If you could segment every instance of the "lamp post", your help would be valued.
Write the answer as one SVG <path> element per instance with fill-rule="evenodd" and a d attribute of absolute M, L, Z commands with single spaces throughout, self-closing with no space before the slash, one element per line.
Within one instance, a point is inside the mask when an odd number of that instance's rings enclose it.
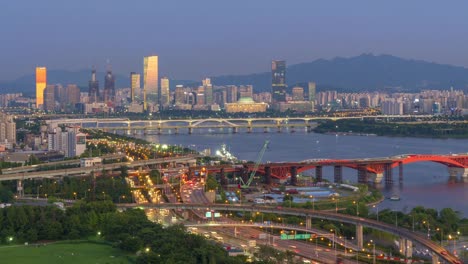
<path fill-rule="evenodd" d="M 427 236 L 429 240 L 430 238 L 430 226 L 428 221 L 423 221 L 423 224 L 427 224 Z"/>
<path fill-rule="evenodd" d="M 334 197 L 332 197 L 332 200 L 335 201 L 335 213 L 337 213 L 338 208 L 337 207 L 337 203 L 338 199 Z"/>
<path fill-rule="evenodd" d="M 443 229 L 441 228 L 436 228 L 437 231 L 440 231 L 440 244 L 442 247 L 443 241 Z"/>
<path fill-rule="evenodd" d="M 373 264 L 377 263 L 376 262 L 375 247 L 375 242 L 372 241 L 374 240 L 370 240 L 370 243 L 372 243 L 373 249 Z"/>
<path fill-rule="evenodd" d="M 377 217 L 377 221 L 379 221 L 379 210 L 378 205 L 374 205 L 371 207 L 376 208 L 376 209 L 377 215 L 376 213 Z"/>
<path fill-rule="evenodd" d="M 354 201 L 353 200 L 353 204 L 356 204 L 356 216 L 359 216 L 358 206 L 358 202 Z"/>

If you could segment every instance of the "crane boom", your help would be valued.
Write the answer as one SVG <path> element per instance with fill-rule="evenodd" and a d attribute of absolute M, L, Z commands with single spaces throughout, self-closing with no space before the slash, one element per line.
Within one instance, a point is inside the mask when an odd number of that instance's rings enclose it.
<path fill-rule="evenodd" d="M 242 188 L 248 188 L 252 182 L 256 173 L 261 162 L 265 152 L 268 146 L 269 142 L 270 141 L 266 140 L 261 150 L 260 151 L 259 155 L 253 169 L 247 182 L 245 184 L 242 180 L 243 186 L 242 184 Z"/>

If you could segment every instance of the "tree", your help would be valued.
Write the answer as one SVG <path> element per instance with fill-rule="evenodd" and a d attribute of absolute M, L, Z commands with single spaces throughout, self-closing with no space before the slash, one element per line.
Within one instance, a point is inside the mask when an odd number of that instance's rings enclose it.
<path fill-rule="evenodd" d="M 211 175 L 210 174 L 207 178 L 206 182 L 206 186 L 207 190 L 216 190 L 217 186 L 218 188 L 218 183 L 215 178 Z"/>

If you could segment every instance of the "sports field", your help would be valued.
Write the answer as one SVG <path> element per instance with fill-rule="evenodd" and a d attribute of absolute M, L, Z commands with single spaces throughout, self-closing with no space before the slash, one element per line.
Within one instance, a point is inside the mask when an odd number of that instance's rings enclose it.
<path fill-rule="evenodd" d="M 30 264 L 42 263 L 53 264 L 57 263 L 77 264 L 86 263 L 103 264 L 107 263 L 111 264 L 124 263 L 131 263 L 123 252 L 108 245 L 85 242 L 79 243 L 73 243 L 62 242 L 41 246 L 32 245 L 24 246 L 26 245 L 4 246 L 0 247 L 0 263 L 13 263 Z"/>

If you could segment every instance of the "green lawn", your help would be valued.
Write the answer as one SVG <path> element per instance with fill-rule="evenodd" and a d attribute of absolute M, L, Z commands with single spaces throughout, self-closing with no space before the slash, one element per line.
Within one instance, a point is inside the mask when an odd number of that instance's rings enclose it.
<path fill-rule="evenodd" d="M 24 264 L 35 263 L 45 263 L 49 264 L 60 263 L 72 264 L 75 263 L 79 264 L 84 263 L 103 264 L 107 263 L 111 264 L 124 263 L 131 263 L 123 252 L 119 250 L 107 245 L 84 242 L 80 243 L 75 243 L 59 242 L 61 243 L 51 244 L 39 247 L 35 245 L 23 246 L 25 245 L 5 246 L 0 247 L 0 263 L 19 263 Z"/>

